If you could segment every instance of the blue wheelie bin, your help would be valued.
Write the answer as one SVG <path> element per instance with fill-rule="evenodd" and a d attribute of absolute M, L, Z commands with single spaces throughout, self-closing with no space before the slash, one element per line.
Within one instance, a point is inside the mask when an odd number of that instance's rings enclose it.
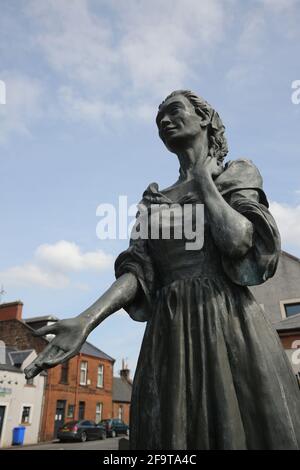
<path fill-rule="evenodd" d="M 23 426 L 20 426 L 13 428 L 13 440 L 12 444 L 15 445 L 22 445 L 24 441 L 25 431 L 26 428 Z"/>

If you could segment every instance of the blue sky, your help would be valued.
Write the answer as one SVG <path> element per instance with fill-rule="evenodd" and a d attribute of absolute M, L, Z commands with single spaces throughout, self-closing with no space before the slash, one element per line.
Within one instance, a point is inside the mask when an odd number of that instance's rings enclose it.
<path fill-rule="evenodd" d="M 127 247 L 128 240 L 99 240 L 96 235 L 96 207 L 102 203 L 117 204 L 119 195 L 127 195 L 129 204 L 137 202 L 148 184 L 156 180 L 162 188 L 177 180 L 178 168 L 176 158 L 164 148 L 158 137 L 155 123 L 156 107 L 168 93 L 177 88 L 188 88 L 205 97 L 218 111 L 226 125 L 231 159 L 243 157 L 252 159 L 261 171 L 273 213 L 281 230 L 284 248 L 300 257 L 300 185 L 299 180 L 300 106 L 292 103 L 292 82 L 300 79 L 300 9 L 299 0 L 142 0 L 42 0 L 0 0 L 0 79 L 6 83 L 6 105 L 0 104 L 1 214 L 1 246 L 0 282 L 6 291 L 2 301 L 21 299 L 24 303 L 24 317 L 53 314 L 61 318 L 77 315 L 100 295 L 114 281 L 113 262 L 118 253 Z M 128 358 L 129 367 L 134 370 L 145 324 L 131 321 L 123 311 L 108 319 L 90 335 L 90 340 L 117 360 L 115 372 L 119 370 L 122 357 Z"/>

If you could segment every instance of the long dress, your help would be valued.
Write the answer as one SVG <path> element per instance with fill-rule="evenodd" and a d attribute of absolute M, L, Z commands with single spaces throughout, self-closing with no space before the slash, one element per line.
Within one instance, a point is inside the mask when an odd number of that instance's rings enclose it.
<path fill-rule="evenodd" d="M 268 203 L 262 188 L 262 179 L 256 167 L 249 160 L 237 160 L 227 165 L 224 171 L 214 182 L 228 204 L 251 221 L 254 227 L 253 246 L 243 258 L 231 259 L 216 247 L 206 218 L 205 223 L 203 248 L 196 250 L 185 250 L 185 239 L 132 239 L 128 249 L 117 257 L 115 268 L 117 277 L 126 272 L 133 272 L 141 283 L 140 296 L 126 309 L 133 319 L 147 322 L 133 385 L 130 425 L 130 445 L 132 449 L 160 450 L 187 449 L 298 449 L 300 445 L 300 394 L 296 379 L 276 333 L 247 286 L 263 283 L 275 273 L 280 251 L 280 239 L 275 222 L 268 210 Z M 154 182 L 146 190 L 142 201 L 148 208 L 160 204 L 171 205 L 173 201 Z M 196 192 L 188 192 L 179 203 L 202 203 Z"/>

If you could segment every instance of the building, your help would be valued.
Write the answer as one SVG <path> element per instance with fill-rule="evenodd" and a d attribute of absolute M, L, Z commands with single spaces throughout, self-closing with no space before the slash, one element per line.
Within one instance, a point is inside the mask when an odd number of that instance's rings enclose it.
<path fill-rule="evenodd" d="M 65 421 L 80 419 L 92 420 L 97 422 L 103 419 L 112 417 L 113 406 L 112 401 L 113 371 L 114 359 L 109 356 L 89 342 L 85 342 L 78 355 L 72 358 L 67 362 L 47 371 L 44 393 L 44 402 L 39 440 L 51 440 L 55 437 L 58 427 Z M 8 346 L 24 350 L 33 349 L 39 354 L 47 345 L 51 335 L 47 338 L 34 336 L 34 330 L 57 321 L 55 316 L 38 317 L 22 320 L 22 302 L 18 301 L 0 305 L 0 338 Z"/>
<path fill-rule="evenodd" d="M 258 302 L 261 304 L 273 324 L 275 324 L 289 317 L 300 314 L 300 259 L 282 250 L 277 270 L 273 278 L 270 279 L 262 285 L 252 287 L 251 289 Z"/>
<path fill-rule="evenodd" d="M 86 342 L 82 347 L 78 355 L 63 364 L 48 370 L 47 384 L 45 391 L 45 404 L 41 432 L 41 440 L 50 440 L 55 437 L 58 429 L 64 422 L 79 419 L 83 419 L 92 420 L 98 422 L 104 419 L 112 417 L 112 398 L 113 376 L 113 368 L 114 360 L 90 343 Z"/>
<path fill-rule="evenodd" d="M 131 398 L 132 390 L 132 382 L 130 378 L 130 371 L 127 366 L 123 359 L 122 364 L 122 368 L 120 372 L 120 377 L 113 377 L 113 416 L 111 417 L 120 419 L 129 425 L 130 409 Z"/>
<path fill-rule="evenodd" d="M 25 426 L 25 431 L 24 444 L 33 444 L 38 442 L 40 429 L 43 403 L 45 380 L 45 374 L 41 374 L 37 377 L 31 380 L 26 381 L 23 371 L 26 366 L 36 358 L 37 354 L 33 349 L 19 350 L 12 347 L 7 347 L 3 342 L 0 346 L 1 350 L 0 373 L 0 448 L 12 446 L 13 437 L 13 428 L 20 426 Z"/>
<path fill-rule="evenodd" d="M 296 375 L 297 375 L 300 384 L 300 351 L 296 350 L 300 348 L 300 259 L 284 251 L 282 251 L 277 270 L 275 276 L 262 285 L 252 287 L 251 289 L 258 302 L 259 302 L 278 333 L 283 346 L 286 351 Z"/>

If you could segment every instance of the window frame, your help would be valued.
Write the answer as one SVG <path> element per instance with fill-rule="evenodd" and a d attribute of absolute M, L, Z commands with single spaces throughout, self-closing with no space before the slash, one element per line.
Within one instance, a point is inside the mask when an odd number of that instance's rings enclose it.
<path fill-rule="evenodd" d="M 280 308 L 282 319 L 292 318 L 294 316 L 299 314 L 291 315 L 286 315 L 285 305 L 296 304 L 300 304 L 300 298 L 296 298 L 292 299 L 280 300 Z M 299 313 L 300 315 L 300 312 Z"/>
<path fill-rule="evenodd" d="M 61 368 L 60 379 L 59 383 L 63 385 L 68 385 L 69 383 L 69 361 L 67 361 L 62 364 L 61 363 Z M 66 374 L 66 380 L 63 380 L 63 375 Z"/>
<path fill-rule="evenodd" d="M 122 422 L 123 422 L 124 412 L 124 406 L 121 404 L 119 404 L 118 407 L 118 420 Z M 121 414 L 121 418 L 120 416 Z"/>
<path fill-rule="evenodd" d="M 79 383 L 81 386 L 85 386 L 87 385 L 88 375 L 88 361 L 82 360 L 80 363 L 80 374 Z M 84 383 L 81 379 L 81 374 L 84 370 L 85 374 L 85 381 Z M 82 369 L 83 364 L 86 364 L 86 368 L 84 369 Z"/>
<path fill-rule="evenodd" d="M 78 420 L 81 421 L 87 421 L 85 417 L 86 411 L 86 402 L 81 400 L 80 402 L 79 400 L 78 407 Z M 83 409 L 83 417 L 80 417 L 80 414 Z"/>
<path fill-rule="evenodd" d="M 66 415 L 67 419 L 73 419 L 71 418 L 75 419 L 75 404 L 71 403 L 67 405 L 67 411 Z M 72 414 L 71 416 L 69 411 L 72 406 L 73 413 Z"/>
<path fill-rule="evenodd" d="M 96 405 L 95 420 L 96 424 L 100 423 L 102 421 L 103 417 L 103 402 L 97 402 Z M 100 414 L 100 418 L 101 419 L 97 420 L 97 415 Z M 100 410 L 98 413 L 97 410 L 98 404 L 100 408 Z"/>
<path fill-rule="evenodd" d="M 28 403 L 23 403 L 21 406 L 20 418 L 19 421 L 21 425 L 27 425 L 27 426 L 32 424 L 33 409 L 33 405 Z M 29 408 L 30 412 L 29 410 L 28 422 L 26 422 L 22 420 L 23 416 L 24 408 Z"/>
<path fill-rule="evenodd" d="M 97 370 L 97 388 L 104 388 L 104 366 L 103 364 L 99 364 Z M 99 377 L 101 377 L 101 374 L 99 374 L 99 369 L 101 368 L 102 370 L 102 384 L 99 385 Z"/>

